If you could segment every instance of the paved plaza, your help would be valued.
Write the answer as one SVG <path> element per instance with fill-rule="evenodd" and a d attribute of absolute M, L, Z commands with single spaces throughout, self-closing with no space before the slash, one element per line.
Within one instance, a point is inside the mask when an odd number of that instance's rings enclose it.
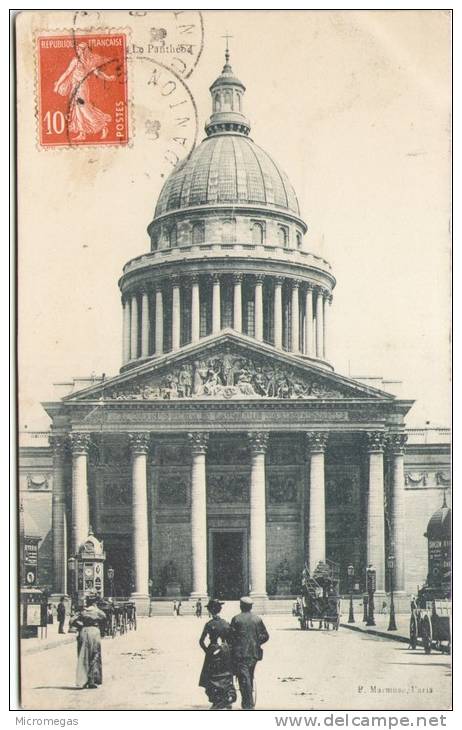
<path fill-rule="evenodd" d="M 329 710 L 340 709 L 447 710 L 451 704 L 451 674 L 450 657 L 436 653 L 426 657 L 421 647 L 413 652 L 405 644 L 340 628 L 338 632 L 300 631 L 296 620 L 290 616 L 271 615 L 264 617 L 271 638 L 264 648 L 264 658 L 257 668 L 257 709 Z M 80 690 L 75 688 L 76 649 L 74 641 L 22 655 L 22 704 L 25 709 L 61 709 L 72 710 L 95 709 L 166 709 L 207 710 L 209 706 L 204 691 L 197 685 L 203 656 L 198 643 L 204 620 L 191 616 L 140 619 L 137 630 L 117 639 L 103 639 L 103 686 L 95 690 Z M 235 607 L 225 607 L 222 615 L 229 620 Z M 240 697 L 233 709 L 240 709 Z"/>

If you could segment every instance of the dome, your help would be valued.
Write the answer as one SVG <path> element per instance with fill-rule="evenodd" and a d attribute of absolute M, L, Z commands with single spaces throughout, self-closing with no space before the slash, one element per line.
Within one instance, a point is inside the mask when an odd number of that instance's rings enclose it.
<path fill-rule="evenodd" d="M 451 536 L 451 509 L 447 507 L 446 496 L 444 493 L 443 503 L 442 507 L 433 514 L 429 521 L 425 535 L 429 540 L 436 539 L 443 539 Z"/>
<path fill-rule="evenodd" d="M 216 134 L 205 139 L 186 160 L 178 164 L 165 183 L 159 197 L 155 212 L 155 217 L 184 208 L 213 204 L 245 204 L 276 207 L 290 211 L 298 217 L 300 213 L 297 198 L 293 188 L 286 175 L 267 153 L 245 135 L 225 132 L 221 135 Z"/>

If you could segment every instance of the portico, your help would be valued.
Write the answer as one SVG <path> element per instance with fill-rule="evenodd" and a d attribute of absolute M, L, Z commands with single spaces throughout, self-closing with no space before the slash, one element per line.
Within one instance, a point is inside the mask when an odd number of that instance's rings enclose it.
<path fill-rule="evenodd" d="M 351 560 L 364 570 L 368 561 L 376 566 L 378 591 L 385 590 L 386 520 L 390 520 L 396 534 L 401 520 L 403 435 L 398 422 L 410 404 L 333 374 L 298 363 L 299 373 L 292 369 L 284 387 L 271 391 L 271 374 L 264 366 L 268 345 L 249 343 L 246 337 L 223 334 L 219 345 L 213 337 L 205 351 L 199 342 L 174 370 L 171 358 L 138 369 L 45 407 L 60 426 L 60 457 L 55 459 L 55 483 L 62 484 L 68 511 L 70 553 L 91 527 L 105 543 L 109 559 L 125 560 L 130 582 L 119 580 L 121 593 L 132 595 L 142 611 L 150 597 L 165 595 L 164 571 L 173 564 L 182 597 L 204 598 L 219 586 L 227 592 L 226 581 L 216 581 L 220 546 L 235 545 L 234 565 L 226 569 L 258 603 L 264 603 L 269 595 L 277 596 L 278 572 L 284 559 L 290 563 L 293 588 L 305 562 L 312 572 L 319 561 L 330 559 L 340 563 L 342 571 Z M 63 519 L 62 501 L 53 503 L 53 530 L 56 543 L 56 592 L 65 588 L 66 550 L 62 549 Z M 179 383 L 190 361 L 194 362 L 191 393 L 156 390 L 158 381 Z M 396 583 L 399 587 L 404 557 L 399 539 L 395 539 Z M 260 372 L 266 372 L 261 392 L 257 393 Z M 210 371 L 206 377 L 199 356 L 208 363 Z M 197 386 L 198 372 L 202 373 L 202 391 Z M 285 362 L 278 362 L 280 380 Z M 307 391 L 308 377 L 311 384 L 311 397 Z M 66 440 L 71 449 L 62 451 Z M 244 383 L 243 393 L 235 383 Z M 214 389 L 206 387 L 213 379 Z"/>

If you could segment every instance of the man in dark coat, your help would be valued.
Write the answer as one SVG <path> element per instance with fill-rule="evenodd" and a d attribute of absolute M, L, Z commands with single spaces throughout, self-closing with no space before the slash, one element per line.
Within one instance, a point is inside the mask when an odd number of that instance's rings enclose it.
<path fill-rule="evenodd" d="M 244 597 L 240 599 L 241 612 L 231 620 L 234 673 L 237 677 L 241 694 L 242 708 L 248 710 L 254 710 L 253 687 L 254 674 L 256 663 L 264 657 L 261 645 L 268 641 L 269 635 L 261 617 L 251 612 L 253 603 L 249 597 Z"/>
<path fill-rule="evenodd" d="M 64 625 L 66 613 L 66 609 L 64 599 L 63 596 L 57 606 L 58 634 L 64 634 Z"/>

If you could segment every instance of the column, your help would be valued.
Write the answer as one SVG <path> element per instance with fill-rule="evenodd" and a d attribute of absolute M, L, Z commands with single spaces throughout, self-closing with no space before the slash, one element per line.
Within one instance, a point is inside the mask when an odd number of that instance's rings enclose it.
<path fill-rule="evenodd" d="M 150 439 L 149 433 L 129 433 L 129 438 L 132 460 L 132 552 L 133 586 L 132 597 L 137 598 L 142 609 L 149 601 L 149 548 L 148 525 L 147 494 L 147 454 L 149 449 Z"/>
<path fill-rule="evenodd" d="M 292 334 L 291 341 L 291 351 L 296 354 L 300 352 L 299 341 L 299 288 L 300 282 L 296 280 L 292 280 L 292 289 L 291 293 L 292 297 L 291 310 L 291 330 Z"/>
<path fill-rule="evenodd" d="M 332 300 L 332 296 L 325 290 L 323 298 L 323 338 L 322 336 L 323 344 L 323 359 L 327 360 L 327 339 L 328 317 L 330 308 Z"/>
<path fill-rule="evenodd" d="M 313 357 L 313 288 L 311 284 L 307 284 L 305 295 L 305 354 L 309 357 Z"/>
<path fill-rule="evenodd" d="M 87 475 L 88 463 L 88 452 L 90 444 L 90 435 L 86 433 L 82 433 L 74 432 L 69 435 L 72 453 L 72 537 L 71 541 L 72 549 L 72 554 L 76 555 L 78 548 L 86 539 L 89 533 L 89 512 L 88 489 Z"/>
<path fill-rule="evenodd" d="M 195 274 L 191 280 L 191 284 L 192 288 L 191 293 L 191 341 L 194 343 L 200 340 L 200 300 L 199 277 Z"/>
<path fill-rule="evenodd" d="M 326 558 L 326 537 L 325 514 L 325 462 L 324 455 L 328 439 L 328 432 L 320 431 L 318 432 L 308 432 L 307 436 L 310 464 L 309 520 L 308 548 L 309 568 L 311 576 L 320 561 L 325 562 Z"/>
<path fill-rule="evenodd" d="M 391 487 L 392 495 L 391 526 L 391 540 L 390 551 L 395 557 L 394 563 L 395 567 L 393 580 L 394 590 L 399 591 L 405 591 L 405 530 L 406 524 L 405 501 L 404 458 L 404 452 L 407 439 L 407 435 L 403 433 L 390 434 L 389 444 L 391 457 L 392 475 L 392 483 Z"/>
<path fill-rule="evenodd" d="M 257 274 L 255 278 L 255 339 L 259 341 L 263 341 L 263 287 L 264 275 Z"/>
<path fill-rule="evenodd" d="M 317 358 L 323 358 L 323 300 L 322 289 L 319 288 L 315 290 L 315 354 Z"/>
<path fill-rule="evenodd" d="M 243 276 L 240 272 L 233 275 L 233 286 L 234 284 L 233 293 L 233 329 L 238 332 L 242 332 L 242 286 Z"/>
<path fill-rule="evenodd" d="M 221 314 L 220 281 L 220 274 L 214 274 L 213 277 L 212 302 L 212 334 L 218 334 L 221 329 Z"/>
<path fill-rule="evenodd" d="M 383 456 L 385 441 L 385 433 L 379 432 L 367 432 L 367 447 L 369 458 L 369 483 L 367 525 L 367 563 L 372 565 L 376 569 L 377 591 L 383 592 L 385 588 L 385 533 L 384 510 L 384 465 Z"/>
<path fill-rule="evenodd" d="M 150 330 L 149 321 L 149 299 L 147 290 L 146 289 L 142 291 L 141 310 L 141 357 L 146 359 L 149 355 L 149 334 Z"/>
<path fill-rule="evenodd" d="M 53 453 L 53 482 L 52 505 L 53 571 L 53 592 L 63 596 L 67 595 L 67 538 L 66 511 L 64 481 L 65 438 L 61 436 L 50 436 L 50 443 Z"/>
<path fill-rule="evenodd" d="M 207 524 L 206 501 L 206 454 L 209 434 L 202 432 L 188 434 L 191 447 L 192 457 L 191 488 L 191 526 L 192 548 L 192 588 L 191 597 L 207 598 Z"/>
<path fill-rule="evenodd" d="M 282 349 L 282 289 L 283 277 L 276 277 L 274 287 L 274 344 L 275 348 Z"/>
<path fill-rule="evenodd" d="M 122 347 L 123 351 L 122 356 L 122 362 L 124 365 L 128 363 L 130 359 L 130 304 L 129 300 L 125 297 L 122 298 L 123 314 L 123 340 Z"/>
<path fill-rule="evenodd" d="M 131 342 L 130 347 L 131 355 L 131 359 L 133 360 L 138 358 L 138 300 L 136 295 L 132 295 L 131 302 L 131 336 L 130 334 Z"/>
<path fill-rule="evenodd" d="M 180 347 L 180 281 L 179 277 L 173 277 L 172 280 L 172 350 L 176 352 Z"/>
<path fill-rule="evenodd" d="M 263 598 L 267 596 L 266 589 L 266 498 L 265 457 L 268 441 L 269 432 L 251 432 L 248 434 L 251 453 L 250 511 L 250 525 L 249 556 L 250 574 L 249 579 L 251 596 Z"/>
<path fill-rule="evenodd" d="M 156 291 L 155 298 L 156 302 L 155 309 L 155 353 L 157 357 L 163 354 L 163 292 L 160 282 L 156 287 Z"/>

